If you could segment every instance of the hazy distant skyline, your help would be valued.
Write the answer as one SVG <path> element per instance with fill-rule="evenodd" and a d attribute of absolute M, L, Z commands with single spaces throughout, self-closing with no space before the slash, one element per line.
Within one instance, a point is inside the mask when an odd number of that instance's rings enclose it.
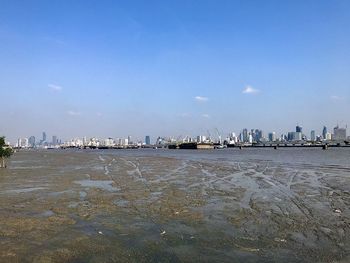
<path fill-rule="evenodd" d="M 44 130 L 49 136 L 56 135 L 63 139 L 81 136 L 114 137 L 125 137 L 129 135 L 143 140 L 145 135 L 158 136 L 172 136 L 214 133 L 217 127 L 223 135 L 232 131 L 238 133 L 244 128 L 260 128 L 266 133 L 274 131 L 278 133 L 294 130 L 296 124 L 302 125 L 307 135 L 313 128 L 320 134 L 324 124 L 331 131 L 337 124 L 344 126 L 350 123 L 350 1 L 185 1 L 1 1 L 0 16 L 0 66 L 1 116 L 0 135 L 5 135 L 11 141 L 32 135 L 39 138 Z"/>

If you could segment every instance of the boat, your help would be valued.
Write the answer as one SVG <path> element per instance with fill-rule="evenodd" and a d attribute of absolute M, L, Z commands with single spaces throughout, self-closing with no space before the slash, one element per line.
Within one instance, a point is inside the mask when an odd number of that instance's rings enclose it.
<path fill-rule="evenodd" d="M 209 143 L 197 143 L 197 149 L 214 149 L 214 144 L 211 142 L 207 142 Z"/>
<path fill-rule="evenodd" d="M 168 147 L 168 149 L 177 149 L 178 147 L 178 145 L 176 144 L 169 144 Z"/>
<path fill-rule="evenodd" d="M 179 144 L 179 149 L 197 149 L 197 143 L 195 142 L 187 142 Z"/>

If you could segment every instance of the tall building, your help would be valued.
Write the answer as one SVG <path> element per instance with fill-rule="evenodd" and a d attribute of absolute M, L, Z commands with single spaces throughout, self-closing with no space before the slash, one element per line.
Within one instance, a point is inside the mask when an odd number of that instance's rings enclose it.
<path fill-rule="evenodd" d="M 336 140 L 346 140 L 347 136 L 346 135 L 346 128 L 339 128 L 338 124 L 334 129 L 334 135 L 333 139 Z"/>
<path fill-rule="evenodd" d="M 146 145 L 150 145 L 151 144 L 151 140 L 149 135 L 145 136 L 145 143 Z"/>
<path fill-rule="evenodd" d="M 255 131 L 255 135 L 254 139 L 256 142 L 260 142 L 261 141 L 263 137 L 263 133 L 262 130 L 256 129 Z"/>
<path fill-rule="evenodd" d="M 249 140 L 248 135 L 248 130 L 247 129 L 243 129 L 243 134 L 242 132 L 243 136 L 243 142 L 248 142 L 248 138 Z"/>
<path fill-rule="evenodd" d="M 311 132 L 311 138 L 310 136 L 311 141 L 316 141 L 316 137 L 315 132 L 313 129 Z"/>
<path fill-rule="evenodd" d="M 28 142 L 30 147 L 35 147 L 35 136 L 30 136 Z"/>
<path fill-rule="evenodd" d="M 288 132 L 288 141 L 298 141 L 302 140 L 302 136 L 301 132 Z"/>
<path fill-rule="evenodd" d="M 57 136 L 52 136 L 52 145 L 57 145 L 58 141 Z"/>
<path fill-rule="evenodd" d="M 302 133 L 302 126 L 297 125 L 296 128 L 296 132 Z"/>
<path fill-rule="evenodd" d="M 44 131 L 42 134 L 42 140 L 41 138 L 39 145 L 40 143 L 40 145 L 45 143 L 46 141 L 46 137 L 47 139 L 46 134 Z"/>
<path fill-rule="evenodd" d="M 323 139 L 326 139 L 327 137 L 327 128 L 325 125 L 323 128 L 322 135 Z"/>
<path fill-rule="evenodd" d="M 276 141 L 276 136 L 275 132 L 271 132 L 273 133 L 269 133 L 268 136 L 269 141 L 272 142 Z"/>
<path fill-rule="evenodd" d="M 29 146 L 29 142 L 28 138 L 18 138 L 17 143 L 16 147 L 17 146 L 19 148 L 28 148 Z"/>

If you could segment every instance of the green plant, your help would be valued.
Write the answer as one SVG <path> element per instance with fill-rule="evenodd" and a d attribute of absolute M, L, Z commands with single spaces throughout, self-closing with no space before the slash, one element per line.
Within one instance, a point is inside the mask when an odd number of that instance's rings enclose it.
<path fill-rule="evenodd" d="M 6 168 L 6 162 L 5 160 L 10 157 L 13 153 L 13 152 L 12 148 L 7 145 L 6 146 L 5 137 L 0 137 L 0 168 Z"/>

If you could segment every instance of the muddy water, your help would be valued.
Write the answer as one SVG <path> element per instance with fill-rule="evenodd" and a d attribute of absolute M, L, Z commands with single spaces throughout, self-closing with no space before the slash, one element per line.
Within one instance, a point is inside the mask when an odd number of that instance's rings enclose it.
<path fill-rule="evenodd" d="M 228 150 L 220 151 L 137 150 L 74 151 L 70 150 L 17 152 L 10 161 L 9 169 L 0 169 L 0 262 L 253 262 L 350 262 L 350 149 L 332 149 L 325 151 L 318 149 L 256 149 Z"/>

